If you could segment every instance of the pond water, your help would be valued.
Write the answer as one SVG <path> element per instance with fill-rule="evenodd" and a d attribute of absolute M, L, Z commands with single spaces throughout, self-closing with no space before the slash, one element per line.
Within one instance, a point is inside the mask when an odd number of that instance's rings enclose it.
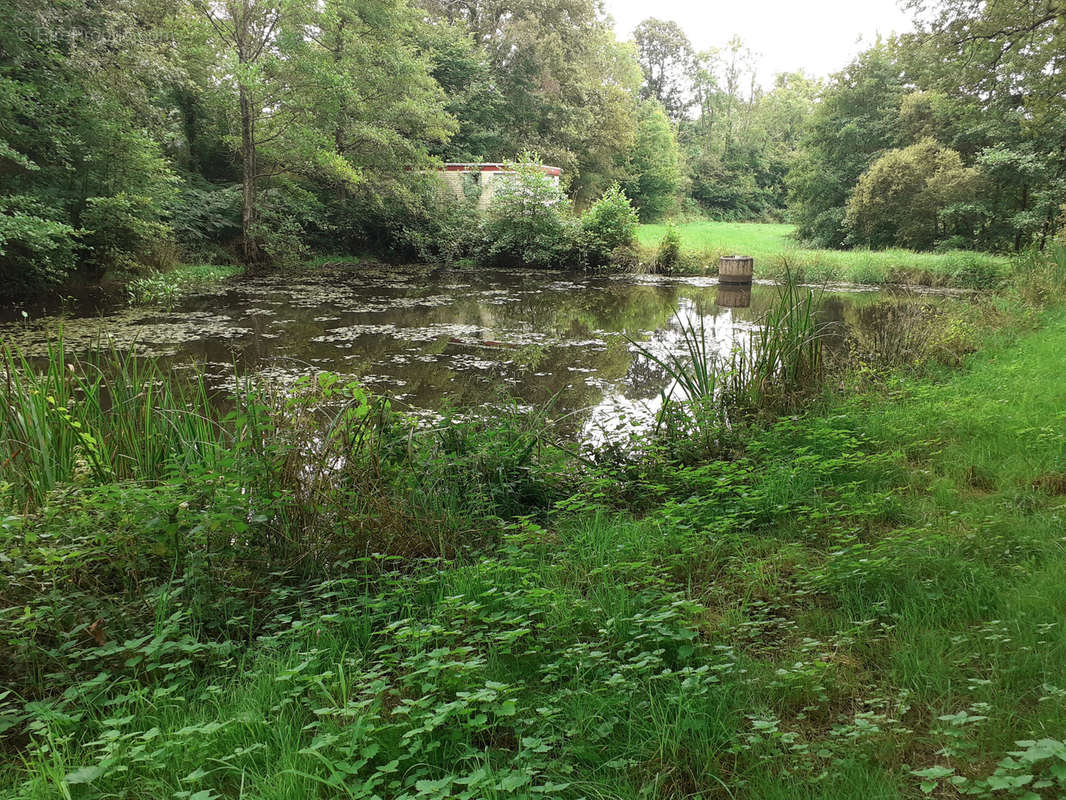
<path fill-rule="evenodd" d="M 164 357 L 176 368 L 199 365 L 218 389 L 232 385 L 234 373 L 258 375 L 285 384 L 304 374 L 328 371 L 359 380 L 371 389 L 394 399 L 399 407 L 430 415 L 444 408 L 473 409 L 516 401 L 526 407 L 551 402 L 553 417 L 570 416 L 575 431 L 586 438 L 621 424 L 640 424 L 650 418 L 669 379 L 655 363 L 638 352 L 630 338 L 661 354 L 681 347 L 679 317 L 691 321 L 703 314 L 707 336 L 721 354 L 743 345 L 773 296 L 774 286 L 756 284 L 750 293 L 718 286 L 716 279 L 649 276 L 591 276 L 539 271 L 501 271 L 339 266 L 313 272 L 242 279 L 184 298 L 175 309 L 128 308 L 116 302 L 70 308 L 65 315 L 36 315 L 0 324 L 0 335 L 29 355 L 40 355 L 61 329 L 68 351 L 80 352 L 107 338 L 120 348 Z M 922 310 L 947 301 L 914 291 L 879 292 L 866 287 L 838 286 L 818 290 L 821 313 L 839 339 L 848 327 L 882 328 L 900 315 L 884 311 L 905 304 Z"/>

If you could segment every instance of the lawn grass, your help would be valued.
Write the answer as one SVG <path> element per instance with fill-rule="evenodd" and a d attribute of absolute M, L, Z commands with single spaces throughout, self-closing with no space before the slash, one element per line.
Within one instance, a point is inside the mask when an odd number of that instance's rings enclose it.
<path fill-rule="evenodd" d="M 289 582 L 295 562 L 271 574 L 282 602 L 265 621 L 236 616 L 229 638 L 206 634 L 198 620 L 211 613 L 184 600 L 207 575 L 193 548 L 198 529 L 218 523 L 199 495 L 179 510 L 180 486 L 138 486 L 110 517 L 72 495 L 50 515 L 4 520 L 5 553 L 19 575 L 40 551 L 47 576 L 64 560 L 61 542 L 73 533 L 135 539 L 144 502 L 148 544 L 134 558 L 142 581 L 149 558 L 172 559 L 185 576 L 151 598 L 154 623 L 143 635 L 93 645 L 85 626 L 102 611 L 85 612 L 81 637 L 89 672 L 80 682 L 65 673 L 63 648 L 34 633 L 49 658 L 40 671 L 53 682 L 31 703 L 22 754 L 0 772 L 0 797 L 505 798 L 884 798 L 957 797 L 952 778 L 984 797 L 1053 797 L 1066 747 L 1066 539 L 1066 310 L 1060 307 L 1030 319 L 1035 329 L 995 334 L 958 369 L 884 380 L 877 392 L 828 400 L 818 409 L 749 431 L 730 458 L 680 466 L 604 467 L 585 474 L 565 503 L 502 525 L 495 543 L 426 558 L 396 558 L 372 550 L 300 586 Z M 191 550 L 181 557 L 157 546 L 183 536 Z M 236 503 L 248 493 L 235 483 L 226 497 Z M 525 466 L 525 487 L 535 485 L 536 468 Z M 234 601 L 218 586 L 217 603 Z M 221 483 L 211 475 L 198 492 Z"/>
<path fill-rule="evenodd" d="M 815 282 L 834 281 L 877 284 L 900 283 L 971 288 L 988 288 L 996 285 L 1008 275 L 1008 258 L 969 251 L 951 251 L 940 253 L 919 253 L 899 249 L 879 251 L 857 250 L 845 251 L 806 249 L 791 237 L 795 226 L 783 224 L 704 222 L 679 224 L 683 249 L 689 251 L 689 261 L 697 271 L 716 271 L 717 258 L 724 255 L 748 255 L 755 258 L 757 277 L 775 278 L 782 276 L 786 264 L 806 280 Z M 638 241 L 643 248 L 656 248 L 669 226 L 662 224 L 646 224 L 638 227 Z"/>

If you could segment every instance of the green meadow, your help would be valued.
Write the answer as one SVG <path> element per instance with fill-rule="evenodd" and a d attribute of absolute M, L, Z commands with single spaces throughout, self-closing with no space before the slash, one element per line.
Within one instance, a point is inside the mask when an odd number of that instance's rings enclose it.
<path fill-rule="evenodd" d="M 968 288 L 992 288 L 1003 281 L 1009 270 L 1009 258 L 972 251 L 918 252 L 899 249 L 876 250 L 838 250 L 808 249 L 793 238 L 794 226 L 784 224 L 734 223 L 704 221 L 678 224 L 682 247 L 686 251 L 685 270 L 693 272 L 715 272 L 718 257 L 725 255 L 747 255 L 755 258 L 757 277 L 780 278 L 787 267 L 804 280 L 817 282 L 832 281 L 878 284 L 901 283 Z M 663 224 L 645 224 L 638 227 L 637 238 L 641 246 L 649 250 L 657 247 L 670 226 Z"/>

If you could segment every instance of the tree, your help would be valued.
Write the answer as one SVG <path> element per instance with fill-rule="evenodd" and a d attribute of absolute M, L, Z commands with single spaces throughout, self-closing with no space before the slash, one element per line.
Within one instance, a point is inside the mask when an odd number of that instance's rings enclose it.
<path fill-rule="evenodd" d="M 228 0 L 220 5 L 193 0 L 213 32 L 217 59 L 211 80 L 221 87 L 238 119 L 242 196 L 242 260 L 253 267 L 279 255 L 263 245 L 277 232 L 277 221 L 261 225 L 264 206 L 258 195 L 264 180 L 310 178 L 313 192 L 326 185 L 343 195 L 361 183 L 365 169 L 399 173 L 425 160 L 427 145 L 447 140 L 455 126 L 443 110 L 443 94 L 428 72 L 430 64 L 416 49 L 416 18 L 401 0 L 326 0 L 320 4 L 297 0 Z M 301 233 L 291 230 L 290 240 Z"/>
<path fill-rule="evenodd" d="M 755 56 L 735 36 L 724 50 L 700 54 L 693 66 L 692 81 L 698 100 L 699 115 L 693 120 L 682 120 L 678 134 L 688 172 L 689 193 L 704 212 L 717 219 L 761 219 L 782 217 L 786 205 L 785 176 L 795 159 L 803 130 L 814 108 L 819 85 L 800 73 L 778 75 L 770 93 L 758 88 Z"/>
<path fill-rule="evenodd" d="M 964 166 L 960 155 L 929 138 L 905 148 L 890 150 L 875 161 L 859 180 L 847 204 L 845 223 L 854 242 L 871 248 L 902 247 L 920 250 L 930 250 L 938 241 L 955 232 L 945 224 L 944 213 L 954 205 L 972 202 L 978 187 L 978 172 Z"/>
<path fill-rule="evenodd" d="M 663 217 L 676 201 L 681 181 L 678 146 L 673 127 L 662 108 L 653 101 L 647 101 L 642 108 L 635 146 L 629 160 L 629 178 L 624 187 L 626 193 L 637 207 L 642 222 L 654 221 Z"/>
<path fill-rule="evenodd" d="M 422 0 L 437 25 L 449 27 L 452 33 L 434 35 L 444 48 L 435 58 L 434 74 L 457 90 L 449 107 L 459 120 L 460 135 L 438 153 L 448 160 L 503 161 L 531 148 L 547 161 L 563 169 L 573 195 L 582 202 L 592 199 L 621 174 L 621 165 L 634 140 L 640 75 L 631 52 L 618 44 L 596 0 Z M 473 43 L 473 52 L 464 50 L 463 39 Z"/>
<path fill-rule="evenodd" d="M 240 134 L 238 149 L 241 166 L 242 210 L 242 259 L 247 266 L 261 265 L 265 259 L 257 228 L 259 217 L 257 194 L 260 180 L 273 173 L 270 166 L 260 164 L 260 149 L 263 144 L 286 138 L 285 145 L 302 142 L 303 136 L 293 134 L 295 90 L 293 86 L 290 55 L 284 45 L 293 43 L 291 36 L 303 26 L 307 9 L 295 0 L 228 0 L 221 3 L 193 0 L 195 7 L 215 32 L 221 63 L 214 76 L 221 83 L 231 85 L 236 100 Z M 287 27 L 290 35 L 287 42 L 281 38 Z"/>
<path fill-rule="evenodd" d="M 655 98 L 674 122 L 683 118 L 691 103 L 691 82 L 695 56 L 692 46 L 684 32 L 676 22 L 649 18 L 640 23 L 634 31 L 633 38 L 637 48 L 639 62 L 645 79 L 640 93 L 643 99 Z"/>
<path fill-rule="evenodd" d="M 941 0 L 933 9 L 916 0 L 909 4 L 919 14 L 920 28 L 906 40 L 910 72 L 923 89 L 934 91 L 954 107 L 955 148 L 982 168 L 990 184 L 981 209 L 989 223 L 981 229 L 979 242 L 983 247 L 1020 249 L 1032 241 L 1042 246 L 1055 230 L 1060 205 L 1066 197 L 1066 4 L 1060 0 L 1000 0 L 990 3 L 973 3 L 968 0 Z"/>
<path fill-rule="evenodd" d="M 113 265 L 92 248 L 93 241 L 116 241 L 107 226 L 114 223 L 118 229 L 156 221 L 173 196 L 174 177 L 158 141 L 166 132 L 165 115 L 154 101 L 162 86 L 181 77 L 168 56 L 167 39 L 156 28 L 170 18 L 165 7 L 105 0 L 94 3 L 70 0 L 61 5 L 12 0 L 0 6 L 0 177 L 0 274 L 6 295 L 32 292 L 55 287 L 80 265 L 100 272 Z M 123 206 L 121 200 L 108 206 L 119 214 L 93 214 L 94 232 L 84 231 L 85 214 L 120 196 L 138 199 Z M 152 257 L 166 235 L 165 227 L 149 241 L 141 241 L 143 258 Z M 146 218 L 135 220 L 127 215 L 144 213 Z"/>
<path fill-rule="evenodd" d="M 880 42 L 860 55 L 844 70 L 831 79 L 813 113 L 802 143 L 802 151 L 788 175 L 790 201 L 800 237 L 824 246 L 838 247 L 843 245 L 847 234 L 844 221 L 846 203 L 859 178 L 882 153 L 898 144 L 898 124 L 901 99 L 906 92 L 896 42 Z"/>

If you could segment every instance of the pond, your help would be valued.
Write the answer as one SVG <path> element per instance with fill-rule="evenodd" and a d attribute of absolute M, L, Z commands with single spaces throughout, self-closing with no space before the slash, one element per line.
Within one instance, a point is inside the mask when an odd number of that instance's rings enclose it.
<path fill-rule="evenodd" d="M 184 298 L 175 309 L 129 308 L 117 303 L 75 306 L 60 316 L 39 315 L 0 324 L 0 335 L 29 355 L 39 355 L 61 330 L 68 351 L 81 352 L 108 338 L 117 347 L 162 357 L 176 368 L 203 367 L 215 388 L 231 387 L 235 373 L 252 374 L 283 384 L 309 373 L 327 371 L 360 381 L 376 392 L 393 398 L 398 407 L 429 415 L 448 407 L 465 410 L 517 402 L 521 407 L 551 403 L 552 417 L 567 417 L 581 438 L 599 438 L 604 429 L 647 422 L 670 380 L 654 362 L 638 352 L 631 339 L 660 354 L 681 347 L 679 318 L 691 321 L 703 315 L 707 336 L 722 355 L 743 344 L 773 297 L 774 286 L 756 283 L 751 293 L 719 286 L 715 278 L 673 278 L 657 276 L 594 276 L 527 270 L 510 271 L 348 266 L 294 274 L 240 279 Z M 915 291 L 880 291 L 858 286 L 817 287 L 821 317 L 833 324 L 837 341 L 847 328 L 868 327 L 881 337 L 900 315 L 884 311 L 905 305 L 922 311 L 950 300 Z"/>

